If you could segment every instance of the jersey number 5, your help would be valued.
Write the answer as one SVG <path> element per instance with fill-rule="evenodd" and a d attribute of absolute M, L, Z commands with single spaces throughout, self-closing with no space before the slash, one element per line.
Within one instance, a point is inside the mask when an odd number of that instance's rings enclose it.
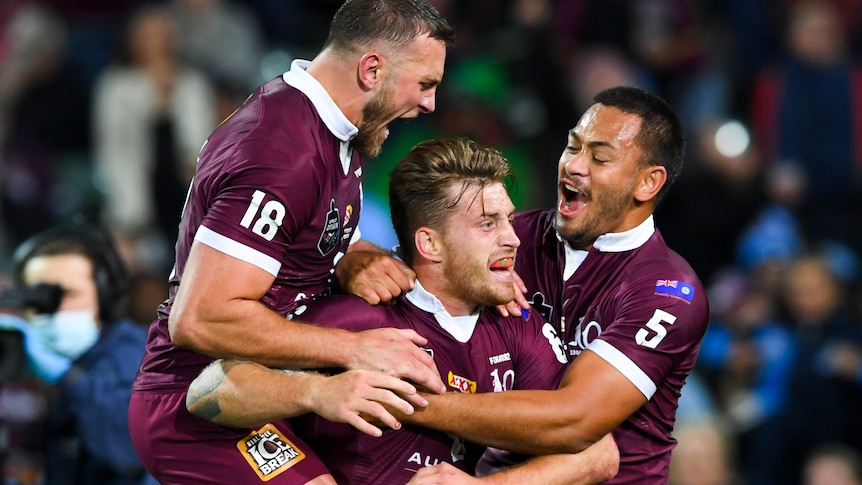
<path fill-rule="evenodd" d="M 667 329 L 665 325 L 673 325 L 677 317 L 661 309 L 656 309 L 654 314 L 650 320 L 645 324 L 646 328 L 641 329 L 636 333 L 635 338 L 636 343 L 650 348 L 655 349 L 660 342 L 667 336 Z M 650 329 L 654 333 L 650 336 Z"/>
<path fill-rule="evenodd" d="M 253 194 L 249 205 L 240 223 L 240 225 L 246 228 L 250 227 L 253 232 L 264 238 L 268 241 L 271 241 L 275 235 L 278 228 L 282 223 L 286 212 L 284 205 L 276 200 L 271 200 L 261 207 L 265 194 L 262 190 L 256 190 Z M 253 228 L 250 226 L 254 222 Z"/>

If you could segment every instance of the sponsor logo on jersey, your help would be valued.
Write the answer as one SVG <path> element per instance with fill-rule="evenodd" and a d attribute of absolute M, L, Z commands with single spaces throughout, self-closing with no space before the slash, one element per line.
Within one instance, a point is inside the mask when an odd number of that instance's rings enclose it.
<path fill-rule="evenodd" d="M 340 232 L 341 230 L 339 212 L 334 199 L 331 199 L 330 208 L 326 216 L 326 220 L 317 247 L 321 255 L 325 256 L 334 250 L 340 238 Z"/>
<path fill-rule="evenodd" d="M 489 358 L 489 363 L 492 365 L 498 364 L 504 362 L 511 361 L 511 356 L 509 352 L 508 352 L 501 354 L 490 357 Z"/>
<path fill-rule="evenodd" d="M 695 290 L 693 286 L 684 282 L 676 280 L 662 279 L 664 280 L 657 280 L 655 288 L 655 294 L 668 296 L 678 298 L 690 303 L 692 301 Z"/>
<path fill-rule="evenodd" d="M 271 423 L 266 425 L 237 442 L 237 447 L 246 460 L 262 481 L 268 481 L 305 459 L 305 454 L 289 440 Z"/>
<path fill-rule="evenodd" d="M 477 386 L 476 382 L 460 376 L 456 375 L 450 370 L 448 373 L 448 384 L 452 387 L 458 391 L 466 393 L 476 393 Z"/>
<path fill-rule="evenodd" d="M 345 215 L 343 221 L 343 226 L 346 226 L 349 222 L 351 218 L 353 210 L 353 209 L 352 205 L 348 204 L 345 209 Z"/>

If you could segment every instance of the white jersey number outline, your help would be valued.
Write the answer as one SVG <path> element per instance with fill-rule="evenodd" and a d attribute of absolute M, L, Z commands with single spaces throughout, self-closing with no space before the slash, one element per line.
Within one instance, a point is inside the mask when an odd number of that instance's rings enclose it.
<path fill-rule="evenodd" d="M 655 349 L 660 342 L 666 337 L 668 330 L 664 324 L 672 325 L 676 322 L 677 317 L 661 309 L 656 309 L 651 319 L 645 324 L 646 328 L 639 329 L 635 336 L 636 343 L 640 345 Z M 650 337 L 650 333 L 647 328 L 655 334 Z"/>

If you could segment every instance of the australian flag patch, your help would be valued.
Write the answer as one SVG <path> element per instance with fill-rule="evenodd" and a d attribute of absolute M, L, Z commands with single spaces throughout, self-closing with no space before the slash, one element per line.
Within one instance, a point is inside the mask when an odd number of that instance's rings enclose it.
<path fill-rule="evenodd" d="M 664 279 L 666 280 L 657 280 L 655 288 L 655 294 L 665 295 L 682 299 L 688 302 L 692 301 L 695 290 L 693 286 L 681 281 Z"/>

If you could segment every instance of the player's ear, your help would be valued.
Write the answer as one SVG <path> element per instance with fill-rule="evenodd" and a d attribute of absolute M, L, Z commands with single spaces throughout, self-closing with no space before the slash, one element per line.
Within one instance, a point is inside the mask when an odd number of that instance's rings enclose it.
<path fill-rule="evenodd" d="M 360 59 L 358 69 L 358 78 L 360 84 L 364 90 L 368 91 L 372 90 L 377 83 L 381 78 L 381 72 L 384 65 L 384 58 L 379 52 L 370 52 L 363 55 Z"/>
<path fill-rule="evenodd" d="M 665 167 L 658 165 L 652 165 L 639 170 L 639 177 L 634 189 L 633 197 L 640 202 L 646 202 L 655 198 L 667 180 L 667 172 Z"/>
<path fill-rule="evenodd" d="M 426 227 L 422 227 L 415 232 L 414 241 L 417 250 L 416 253 L 424 259 L 434 262 L 442 262 L 441 247 L 440 241 L 442 236 L 436 231 Z"/>

